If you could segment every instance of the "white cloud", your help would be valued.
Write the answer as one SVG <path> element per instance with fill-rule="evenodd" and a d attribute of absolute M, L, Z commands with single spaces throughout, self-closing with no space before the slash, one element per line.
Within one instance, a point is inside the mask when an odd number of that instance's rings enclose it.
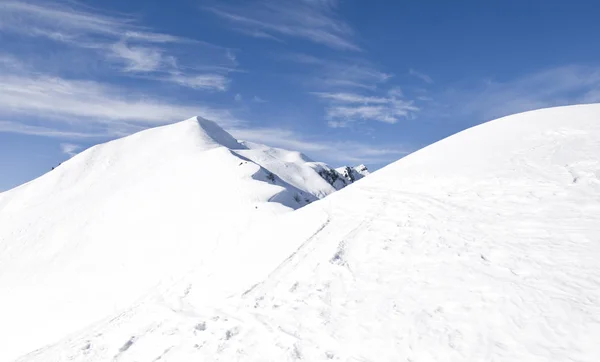
<path fill-rule="evenodd" d="M 243 98 L 241 94 L 237 93 L 234 97 L 234 100 L 237 102 L 241 102 Z"/>
<path fill-rule="evenodd" d="M 238 66 L 232 50 L 207 43 L 167 34 L 152 32 L 138 25 L 135 18 L 104 14 L 99 11 L 81 7 L 76 2 L 62 3 L 36 0 L 24 1 L 7 0 L 0 2 L 0 32 L 9 32 L 28 37 L 39 37 L 68 45 L 83 52 L 80 58 L 91 52 L 98 56 L 103 57 L 111 63 L 119 65 L 123 73 L 133 76 L 141 73 L 154 75 L 148 79 L 172 82 L 181 86 L 198 89 L 223 90 L 228 82 L 223 80 L 230 71 L 223 66 Z M 211 74 L 200 74 L 193 69 L 207 62 L 221 67 Z M 197 53 L 202 50 L 202 57 L 188 56 L 178 58 L 175 54 Z M 47 47 L 40 47 L 35 56 L 40 57 Z M 20 55 L 25 60 L 31 57 Z"/>
<path fill-rule="evenodd" d="M 411 151 L 399 145 L 381 145 L 374 146 L 369 144 L 357 142 L 323 140 L 312 138 L 301 137 L 295 132 L 289 130 L 274 128 L 264 128 L 260 129 L 234 129 L 230 130 L 233 136 L 239 139 L 261 143 L 271 146 L 300 151 L 306 153 L 310 156 L 320 161 L 325 161 L 336 165 L 353 164 L 379 164 L 397 160 Z"/>
<path fill-rule="evenodd" d="M 345 127 L 350 123 L 356 120 L 370 120 L 388 123 L 396 123 L 402 118 L 407 118 L 413 113 L 419 110 L 412 102 L 398 99 L 394 96 L 386 97 L 381 97 L 365 96 L 360 94 L 348 93 L 328 93 L 318 92 L 314 94 L 321 98 L 331 102 L 326 109 L 326 116 L 329 126 L 335 128 Z"/>
<path fill-rule="evenodd" d="M 76 144 L 70 143 L 61 143 L 60 146 L 62 152 L 67 155 L 71 157 L 73 157 L 81 147 L 81 146 Z"/>
<path fill-rule="evenodd" d="M 229 84 L 229 79 L 223 75 L 217 74 L 208 74 L 192 75 L 188 76 L 181 74 L 173 74 L 161 79 L 168 81 L 190 88 L 197 89 L 207 89 L 211 90 L 225 91 Z"/>
<path fill-rule="evenodd" d="M 307 82 L 305 71 L 299 78 L 304 83 L 310 86 L 326 89 L 341 89 L 356 88 L 374 90 L 380 85 L 389 81 L 394 75 L 390 73 L 382 72 L 368 62 L 356 59 L 332 60 L 325 59 L 302 53 L 292 53 L 277 57 L 286 60 L 315 67 Z"/>
<path fill-rule="evenodd" d="M 202 42 L 154 32 L 138 25 L 135 18 L 110 15 L 78 6 L 77 2 L 60 3 L 48 0 L 13 1 L 0 1 L 0 37 L 9 34 L 18 36 L 18 41 L 30 42 L 30 37 L 38 37 L 42 45 L 26 53 L 23 47 L 11 48 L 17 53 L 0 55 L 0 132 L 16 133 L 64 139 L 105 139 L 124 136 L 151 126 L 180 121 L 196 115 L 215 120 L 226 127 L 242 123 L 228 111 L 192 102 L 185 103 L 169 98 L 157 97 L 135 88 L 123 87 L 94 80 L 66 77 L 60 74 L 96 74 L 103 77 L 118 68 L 119 74 L 153 81 L 166 82 L 194 89 L 225 91 L 230 81 L 228 75 L 237 64 L 234 52 L 222 47 Z M 202 52 L 202 57 L 192 56 L 179 57 L 189 51 Z M 91 64 L 89 68 L 72 70 L 79 63 Z M 56 45 L 60 46 L 61 52 L 56 52 Z"/>
<path fill-rule="evenodd" d="M 272 40 L 281 43 L 285 43 L 285 41 L 266 32 L 261 30 L 247 28 L 239 27 L 235 27 L 231 29 L 233 30 L 244 35 L 256 38 Z"/>
<path fill-rule="evenodd" d="M 93 81 L 71 80 L 53 77 L 41 76 L 33 77 L 0 75 L 0 114 L 4 119 L 18 119 L 41 118 L 62 126 L 59 130 L 78 132 L 93 125 L 101 125 L 114 127 L 133 125 L 145 126 L 163 124 L 188 118 L 197 115 L 216 120 L 225 125 L 233 125 L 239 122 L 227 111 L 195 105 L 188 105 L 150 97 L 124 89 Z M 24 133 L 41 131 L 25 127 Z M 49 126 L 50 131 L 57 129 Z"/>
<path fill-rule="evenodd" d="M 418 78 L 426 83 L 431 84 L 435 83 L 434 82 L 432 78 L 428 75 L 424 73 L 417 71 L 413 69 L 409 69 L 409 74 L 413 76 Z"/>
<path fill-rule="evenodd" d="M 186 43 L 190 42 L 197 43 L 188 39 L 167 34 L 155 33 L 144 31 L 126 31 L 124 35 L 125 39 L 128 39 L 142 41 L 153 43 Z"/>
<path fill-rule="evenodd" d="M 327 118 L 334 121 L 340 119 L 348 121 L 352 121 L 356 119 L 380 121 L 383 122 L 393 124 L 398 122 L 400 118 L 404 118 L 409 116 L 410 112 L 419 110 L 410 103 L 402 102 L 391 104 L 391 106 L 371 106 L 367 105 L 363 106 L 333 106 L 328 108 L 326 112 Z M 335 125 L 339 127 L 341 124 L 339 121 L 334 123 L 330 123 L 330 125 Z"/>
<path fill-rule="evenodd" d="M 387 104 L 391 102 L 392 100 L 388 98 L 379 97 L 365 96 L 357 94 L 349 93 L 336 93 L 316 92 L 312 93 L 323 99 L 332 99 L 330 100 L 346 103 L 362 103 Z"/>
<path fill-rule="evenodd" d="M 403 100 L 403 91 L 397 86 L 393 86 L 386 91 L 381 89 L 394 75 L 380 71 L 365 61 L 351 60 L 328 60 L 301 53 L 292 53 L 282 58 L 304 64 L 315 66 L 317 71 L 310 85 L 327 91 L 311 92 L 327 103 L 325 112 L 328 125 L 333 128 L 340 128 L 349 126 L 353 122 L 360 120 L 378 121 L 388 123 L 396 123 L 403 118 L 412 118 L 415 112 L 419 111 L 412 101 Z"/>
<path fill-rule="evenodd" d="M 183 72 L 178 65 L 178 60 L 174 56 L 166 55 L 163 49 L 149 46 L 131 46 L 124 41 L 120 41 L 108 47 L 117 61 L 123 63 L 125 71 L 135 73 L 158 74 L 153 76 L 147 76 L 147 78 L 166 82 L 170 82 L 188 88 L 210 90 L 225 91 L 230 82 L 226 75 L 234 69 L 220 67 L 205 67 L 212 68 L 213 73 L 199 73 L 196 71 L 191 71 Z M 226 50 L 224 56 L 233 64 L 237 64 L 235 56 L 233 52 Z"/>
<path fill-rule="evenodd" d="M 187 88 L 208 90 L 225 91 L 228 87 L 230 79 L 225 75 L 233 70 L 223 68 L 213 67 L 213 73 L 184 72 L 180 71 L 177 65 L 177 61 L 174 57 L 164 55 L 162 50 L 156 48 L 146 47 L 129 47 L 124 42 L 120 42 L 113 45 L 111 49 L 119 60 L 122 60 L 125 64 L 125 71 L 134 73 L 151 74 L 144 77 L 150 79 L 173 83 Z"/>
<path fill-rule="evenodd" d="M 117 58 L 125 63 L 125 71 L 132 72 L 152 72 L 160 70 L 162 68 L 165 61 L 163 58 L 163 52 L 159 49 L 151 47 L 139 46 L 129 46 L 123 41 L 114 44 L 109 48 Z"/>
<path fill-rule="evenodd" d="M 73 131 L 56 129 L 56 128 L 32 125 L 11 121 L 0 121 L 0 132 L 30 135 L 66 139 L 102 138 L 108 137 L 106 133 L 93 133 Z"/>
<path fill-rule="evenodd" d="M 109 49 L 111 50 L 117 61 L 124 63 L 124 68 L 125 72 L 152 74 L 158 74 L 153 76 L 147 76 L 146 78 L 173 83 L 188 88 L 210 90 L 225 91 L 231 81 L 225 75 L 232 70 L 223 68 L 213 68 L 214 73 L 182 72 L 178 66 L 176 57 L 165 55 L 163 50 L 155 47 L 141 46 L 130 46 L 125 41 L 121 41 L 112 45 Z M 235 63 L 235 57 L 232 53 L 228 51 L 226 57 Z"/>
<path fill-rule="evenodd" d="M 332 10 L 335 1 L 327 0 L 300 1 L 290 0 L 269 0 L 263 2 L 234 7 L 223 5 L 222 3 L 217 6 L 205 8 L 209 11 L 233 24 L 238 28 L 244 29 L 246 33 L 263 34 L 265 38 L 275 36 L 272 34 L 302 38 L 337 49 L 359 51 L 360 47 L 352 40 L 353 31 L 347 24 L 335 16 Z"/>
<path fill-rule="evenodd" d="M 253 102 L 258 103 L 267 103 L 268 101 L 261 98 L 257 96 L 254 96 L 253 98 Z"/>
<path fill-rule="evenodd" d="M 98 12 L 92 12 L 52 1 L 21 1 L 5 0 L 0 3 L 0 29 L 29 36 L 48 37 L 54 37 L 58 34 L 69 34 L 68 38 L 82 38 L 92 36 L 128 37 L 151 42 L 175 42 L 184 41 L 185 39 L 171 35 L 149 32 L 140 27 L 134 26 L 134 19 L 105 15 Z M 72 1 L 70 5 L 76 5 Z"/>

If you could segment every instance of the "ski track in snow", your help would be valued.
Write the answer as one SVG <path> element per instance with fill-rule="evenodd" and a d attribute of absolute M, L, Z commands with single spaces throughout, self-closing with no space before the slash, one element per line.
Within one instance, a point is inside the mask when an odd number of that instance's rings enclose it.
<path fill-rule="evenodd" d="M 508 117 L 460 133 L 409 156 L 355 184 L 272 222 L 267 219 L 244 234 L 245 241 L 213 264 L 190 273 L 171 286 L 155 290 L 122 313 L 21 358 L 19 362 L 87 361 L 364 361 L 599 361 L 600 353 L 600 104 L 542 110 Z"/>

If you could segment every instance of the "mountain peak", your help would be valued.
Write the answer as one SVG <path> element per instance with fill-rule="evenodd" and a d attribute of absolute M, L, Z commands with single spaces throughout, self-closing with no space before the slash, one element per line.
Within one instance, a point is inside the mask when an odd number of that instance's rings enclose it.
<path fill-rule="evenodd" d="M 179 123 L 191 126 L 193 125 L 201 140 L 205 141 L 207 143 L 225 147 L 231 149 L 246 149 L 243 145 L 230 134 L 223 129 L 215 122 L 199 116 L 196 116 Z"/>
<path fill-rule="evenodd" d="M 367 167 L 366 165 L 362 164 L 359 165 L 354 167 L 354 170 L 364 176 L 366 176 L 370 174 L 370 172 Z"/>
<path fill-rule="evenodd" d="M 335 170 L 344 177 L 344 179 L 351 183 L 356 181 L 370 174 L 367 168 L 363 163 L 359 165 L 354 167 L 346 166 L 340 167 Z"/>

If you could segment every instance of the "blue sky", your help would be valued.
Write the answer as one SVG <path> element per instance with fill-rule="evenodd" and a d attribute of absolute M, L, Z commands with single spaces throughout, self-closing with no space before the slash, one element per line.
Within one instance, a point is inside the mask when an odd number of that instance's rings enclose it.
<path fill-rule="evenodd" d="M 0 192 L 38 176 L 86 147 L 153 126 L 174 122 L 198 115 L 215 120 L 237 137 L 300 151 L 333 165 L 365 163 L 375 169 L 424 146 L 463 129 L 508 114 L 555 105 L 596 102 L 600 100 L 600 49 L 596 46 L 600 25 L 596 18 L 600 5 L 593 1 L 459 1 L 264 0 L 224 1 L 180 0 L 167 1 L 74 0 L 0 1 Z"/>

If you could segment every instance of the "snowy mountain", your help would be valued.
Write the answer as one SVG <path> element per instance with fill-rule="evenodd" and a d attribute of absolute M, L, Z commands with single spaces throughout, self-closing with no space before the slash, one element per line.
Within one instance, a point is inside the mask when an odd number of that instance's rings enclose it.
<path fill-rule="evenodd" d="M 161 203 L 149 199 L 138 212 L 165 218 L 166 230 L 156 223 L 140 236 L 131 231 L 112 246 L 119 229 L 96 221 L 120 210 L 109 208 L 96 183 L 69 186 L 86 195 L 98 195 L 99 211 L 78 220 L 59 218 L 66 212 L 37 197 L 43 190 L 8 192 L 20 201 L 6 207 L 7 195 L 0 195 L 1 231 L 14 221 L 23 227 L 1 237 L 0 295 L 9 295 L 9 302 L 0 299 L 1 338 L 33 351 L 17 361 L 332 361 L 600 361 L 600 262 L 600 104 L 539 110 L 507 117 L 472 128 L 423 149 L 327 197 L 292 212 L 267 214 L 283 205 L 254 200 L 248 205 L 270 210 L 250 217 L 237 209 L 210 234 L 210 225 L 195 226 L 207 217 L 205 210 L 188 210 L 203 200 L 191 200 L 196 190 L 174 185 L 185 197 L 163 209 L 160 197 L 170 182 L 187 183 L 175 174 L 154 190 Z M 180 250 L 186 239 L 199 250 L 174 257 L 147 259 L 160 235 L 169 240 L 168 249 Z M 245 177 L 232 186 L 241 198 L 249 184 L 264 187 L 264 196 L 277 191 L 275 185 Z M 119 312 L 104 314 L 109 298 L 96 290 L 120 290 L 132 297 L 119 299 Z M 80 235 L 70 243 L 59 227 L 52 229 L 45 219 L 81 227 Z M 62 310 L 52 303 L 65 293 L 77 299 Z M 64 192 L 62 206 L 78 205 L 78 194 Z M 157 285 L 143 281 L 156 279 L 166 271 L 178 277 Z M 158 262 L 159 270 L 150 277 L 135 271 Z M 108 245 L 87 250 L 86 246 L 92 237 Z M 246 227 L 242 235 L 227 227 L 242 222 Z M 42 347 L 43 341 L 60 338 L 60 342 Z M 27 206 L 27 213 L 6 212 Z M 89 314 L 93 311 L 97 322 L 89 325 Z M 176 274 L 180 263 L 191 268 Z M 203 241 L 211 245 L 211 250 L 202 249 Z M 90 279 L 97 267 L 103 271 Z M 111 265 L 93 265 L 98 260 Z M 111 226 L 120 225 L 116 216 Z"/>
<path fill-rule="evenodd" d="M 354 181 L 344 179 L 344 176 L 324 163 L 320 162 L 315 162 L 300 152 L 294 152 L 249 142 L 241 142 L 248 149 L 237 151 L 238 154 L 249 159 L 263 167 L 274 174 L 279 175 L 283 181 L 320 199 L 332 193 L 345 187 Z M 314 177 L 318 175 L 321 177 Z"/>
<path fill-rule="evenodd" d="M 312 162 L 300 153 L 239 142 L 213 122 L 197 117 L 176 124 L 143 131 L 128 137 L 90 148 L 37 179 L 0 195 L 0 340 L 12 343 L 1 343 L 0 361 L 5 361 L 60 338 L 128 306 L 157 285 L 178 277 L 195 268 L 210 265 L 217 256 L 229 253 L 244 241 L 241 232 L 312 202 L 337 190 L 318 174 L 322 169 L 331 170 L 328 166 Z"/>
<path fill-rule="evenodd" d="M 369 170 L 365 165 L 361 164 L 361 165 L 355 167 L 343 166 L 345 167 L 336 168 L 336 170 L 348 183 L 352 183 L 361 179 L 370 174 Z"/>

